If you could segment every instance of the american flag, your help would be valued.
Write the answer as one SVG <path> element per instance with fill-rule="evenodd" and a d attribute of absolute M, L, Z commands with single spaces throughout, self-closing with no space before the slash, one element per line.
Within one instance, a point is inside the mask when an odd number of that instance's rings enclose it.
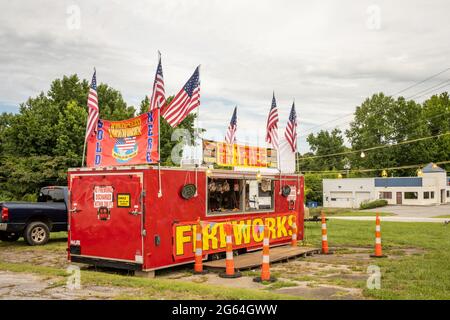
<path fill-rule="evenodd" d="M 272 144 L 273 148 L 277 150 L 278 150 L 278 113 L 276 104 L 276 100 L 274 94 L 273 95 L 273 96 L 271 108 L 269 112 L 267 123 L 267 129 L 266 142 Z"/>
<path fill-rule="evenodd" d="M 159 61 L 157 69 L 155 76 L 152 95 L 150 102 L 149 111 L 153 111 L 155 109 L 161 108 L 164 104 L 166 102 L 165 95 L 164 83 L 162 66 L 161 61 L 161 56 L 159 53 Z"/>
<path fill-rule="evenodd" d="M 91 134 L 96 132 L 98 120 L 99 120 L 99 112 L 97 92 L 96 75 L 95 69 L 94 72 L 88 96 L 87 105 L 89 109 L 88 119 L 87 122 L 85 139 L 87 140 Z"/>
<path fill-rule="evenodd" d="M 163 109 L 161 114 L 172 127 L 176 127 L 190 112 L 200 105 L 200 86 L 199 69 L 199 65 L 193 74 L 181 90 L 170 103 Z"/>
<path fill-rule="evenodd" d="M 116 142 L 117 148 L 118 150 L 122 151 L 126 151 L 133 150 L 135 147 L 136 140 L 135 137 L 126 137 L 124 138 L 118 138 Z"/>
<path fill-rule="evenodd" d="M 237 105 L 234 109 L 234 111 L 229 125 L 228 128 L 225 138 L 226 143 L 231 144 L 236 142 L 236 138 L 237 122 Z"/>
<path fill-rule="evenodd" d="M 292 152 L 296 152 L 297 150 L 297 118 L 295 108 L 295 101 L 292 106 L 291 111 L 289 116 L 289 120 L 285 131 L 285 136 L 287 141 L 291 147 Z"/>

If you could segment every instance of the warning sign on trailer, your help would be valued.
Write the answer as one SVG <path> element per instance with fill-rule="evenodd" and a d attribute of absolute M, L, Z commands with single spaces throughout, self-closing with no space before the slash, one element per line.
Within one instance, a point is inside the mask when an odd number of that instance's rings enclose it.
<path fill-rule="evenodd" d="M 118 194 L 117 197 L 117 207 L 130 207 L 130 194 L 128 193 L 126 194 Z"/>
<path fill-rule="evenodd" d="M 94 189 L 94 207 L 97 208 L 104 207 L 108 208 L 112 208 L 114 203 L 113 201 L 113 197 L 114 189 L 112 186 L 95 186 Z"/>

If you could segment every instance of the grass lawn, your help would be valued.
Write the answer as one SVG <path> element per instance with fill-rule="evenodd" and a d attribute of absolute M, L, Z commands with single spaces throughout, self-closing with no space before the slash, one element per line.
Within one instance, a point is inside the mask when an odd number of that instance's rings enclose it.
<path fill-rule="evenodd" d="M 41 251 L 55 251 L 57 252 L 62 250 L 66 250 L 67 246 L 67 232 L 55 232 L 50 234 L 50 240 L 46 245 L 42 246 L 31 246 L 27 245 L 22 236 L 18 241 L 14 242 L 4 242 L 0 241 L 0 250 L 2 247 L 9 248 L 14 248 L 14 250 L 22 251 L 26 251 L 31 249 Z"/>
<path fill-rule="evenodd" d="M 399 248 L 422 248 L 425 252 L 396 258 L 372 259 L 369 262 L 381 268 L 382 277 L 380 290 L 374 290 L 364 289 L 364 295 L 378 299 L 450 299 L 450 225 L 426 223 L 382 222 L 382 241 L 384 253 L 394 252 Z M 375 227 L 373 222 L 365 221 L 328 220 L 327 225 L 329 246 L 334 247 L 373 247 Z M 321 223 L 307 223 L 305 234 L 307 243 L 320 247 L 321 237 Z M 359 261 L 354 261 L 355 265 L 359 265 Z"/>
<path fill-rule="evenodd" d="M 450 218 L 450 215 L 440 215 L 438 216 L 434 216 L 431 218 Z"/>
<path fill-rule="evenodd" d="M 324 208 L 318 207 L 320 208 L 311 208 L 310 211 L 310 217 L 318 215 L 320 216 L 322 211 L 324 212 L 326 216 L 376 216 L 376 212 L 370 212 L 366 211 L 354 210 L 346 208 Z M 395 214 L 391 213 L 384 212 L 380 212 L 378 216 L 395 216 Z"/>
<path fill-rule="evenodd" d="M 370 290 L 365 287 L 366 277 L 354 281 L 344 276 L 332 279 L 324 278 L 319 279 L 322 268 L 315 271 L 318 276 L 308 276 L 300 271 L 290 277 L 280 274 L 285 280 L 269 285 L 265 290 L 236 288 L 164 278 L 146 279 L 108 272 L 85 270 L 81 271 L 83 285 L 108 286 L 136 290 L 135 294 L 125 293 L 117 298 L 130 299 L 220 299 L 224 300 L 241 299 L 291 299 L 296 297 L 278 294 L 270 291 L 279 287 L 293 286 L 292 281 L 310 281 L 312 286 L 318 283 L 330 282 L 348 287 L 362 288 L 364 297 L 376 299 L 450 299 L 450 225 L 426 223 L 382 222 L 382 234 L 383 252 L 389 256 L 383 259 L 368 259 L 368 253 L 363 253 L 361 257 L 338 261 L 355 252 L 355 248 L 365 248 L 369 251 L 373 251 L 375 227 L 374 222 L 368 221 L 328 220 L 327 224 L 329 245 L 340 253 L 329 256 L 312 256 L 304 259 L 305 263 L 318 259 L 331 258 L 331 260 L 320 260 L 330 265 L 346 264 L 352 269 L 361 271 L 364 276 L 367 268 L 371 264 L 379 266 L 382 274 L 380 290 Z M 9 247 L 20 256 L 35 250 L 41 254 L 46 252 L 63 260 L 66 253 L 66 233 L 52 234 L 50 243 L 44 246 L 32 247 L 25 245 L 22 240 L 15 243 L 0 243 L 0 249 Z M 66 274 L 65 267 L 54 267 L 36 264 L 27 260 L 20 262 L 8 262 L 0 260 L 0 270 L 37 274 L 46 277 L 54 277 L 59 280 L 61 286 L 65 284 Z M 321 224 L 316 222 L 307 222 L 305 229 L 305 244 L 317 247 L 321 246 Z M 404 253 L 410 248 L 412 253 Z"/>

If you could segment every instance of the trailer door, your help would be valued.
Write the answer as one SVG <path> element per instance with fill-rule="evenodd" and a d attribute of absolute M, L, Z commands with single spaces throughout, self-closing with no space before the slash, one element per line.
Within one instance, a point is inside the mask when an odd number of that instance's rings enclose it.
<path fill-rule="evenodd" d="M 71 255 L 74 256 L 104 259 L 142 264 L 143 260 L 143 224 L 144 210 L 143 173 L 82 173 L 78 174 L 72 174 L 70 184 L 70 235 Z"/>

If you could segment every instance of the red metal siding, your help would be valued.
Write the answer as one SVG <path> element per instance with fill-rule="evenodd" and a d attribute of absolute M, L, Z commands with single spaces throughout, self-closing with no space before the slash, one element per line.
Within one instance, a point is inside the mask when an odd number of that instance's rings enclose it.
<path fill-rule="evenodd" d="M 144 204 L 144 226 L 146 233 L 143 246 L 143 269 L 154 269 L 168 266 L 179 263 L 193 261 L 193 257 L 187 257 L 183 259 L 175 259 L 173 255 L 173 224 L 197 220 L 210 221 L 239 220 L 258 217 L 262 218 L 278 214 L 297 213 L 298 239 L 303 239 L 303 207 L 304 185 L 303 177 L 288 175 L 281 177 L 282 185 L 290 185 L 300 189 L 293 210 L 289 210 L 289 204 L 286 198 L 279 194 L 280 186 L 279 176 L 275 176 L 274 191 L 275 207 L 273 212 L 237 214 L 222 216 L 206 216 L 206 173 L 200 169 L 197 173 L 198 195 L 188 200 L 183 199 L 180 195 L 181 189 L 186 183 L 195 183 L 195 170 L 161 169 L 162 197 L 158 198 L 158 172 L 156 168 L 147 169 L 123 169 L 103 171 L 105 173 L 118 173 L 122 174 L 137 173 L 143 173 L 144 177 L 143 187 L 145 191 Z M 116 250 L 120 243 L 125 249 L 130 241 L 136 237 L 137 230 L 131 229 L 127 232 L 115 230 L 106 230 L 103 223 L 93 214 L 85 221 L 96 231 L 83 234 L 78 230 L 79 226 L 75 223 L 71 223 L 71 229 L 69 233 L 69 243 L 76 237 L 80 237 L 82 251 L 88 252 L 92 256 L 108 257 L 114 260 L 117 256 Z M 82 207 L 84 202 L 92 202 L 92 195 L 86 192 L 84 184 L 75 184 L 71 187 L 72 197 Z M 86 174 L 94 174 L 98 171 L 69 171 L 69 183 L 74 181 L 71 177 L 81 173 Z M 124 183 L 123 179 L 112 176 L 106 180 L 113 185 L 119 185 Z M 88 178 L 98 184 L 105 183 L 104 179 L 101 175 Z M 115 248 L 102 245 L 106 238 L 111 238 Z M 132 248 L 128 248 L 127 259 L 137 251 Z M 277 243 L 290 242 L 289 238 L 274 241 L 272 244 Z M 117 209 L 113 208 L 111 214 L 112 216 Z M 159 245 L 155 238 L 159 236 Z M 86 250 L 82 245 L 89 246 Z M 127 219 L 135 216 L 122 218 Z"/>

